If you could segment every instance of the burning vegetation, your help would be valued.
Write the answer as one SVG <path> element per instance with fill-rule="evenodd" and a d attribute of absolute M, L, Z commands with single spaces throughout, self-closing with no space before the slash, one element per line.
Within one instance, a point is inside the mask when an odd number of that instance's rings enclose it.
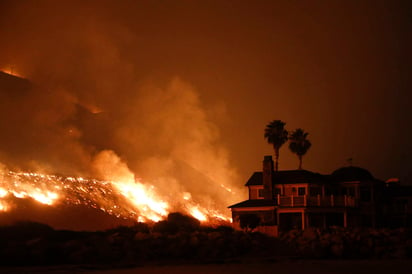
<path fill-rule="evenodd" d="M 145 222 L 157 222 L 164 219 L 171 212 L 179 212 L 190 215 L 202 222 L 215 223 L 230 221 L 230 214 L 226 207 L 240 195 L 235 189 L 236 173 L 230 165 L 225 149 L 218 144 L 218 131 L 201 105 L 196 91 L 182 80 L 174 79 L 163 88 L 158 88 L 151 85 L 139 88 L 136 97 L 120 97 L 117 104 L 104 100 L 111 96 L 97 97 L 97 102 L 91 102 L 72 90 L 60 88 L 53 97 L 46 92 L 47 87 L 34 84 L 28 80 L 2 72 L 0 79 L 0 115 L 10 117 L 10 121 L 2 119 L 0 142 L 6 144 L 0 151 L 0 221 L 15 213 L 13 220 L 26 219 L 26 213 L 19 217 L 22 202 L 28 200 L 48 208 L 74 207 L 97 212 L 122 220 Z M 88 221 L 77 218 L 73 223 Z M 38 221 L 35 216 L 30 216 L 29 220 Z M 52 226 L 53 220 L 45 222 Z M 56 174 L 76 174 L 70 176 Z"/>
<path fill-rule="evenodd" d="M 102 211 L 120 218 L 126 218 L 141 222 L 153 221 L 157 222 L 166 217 L 172 209 L 171 204 L 159 197 L 154 186 L 144 184 L 138 181 L 104 181 L 93 179 L 87 179 L 80 177 L 71 177 L 33 173 L 7 171 L 0 174 L 0 211 L 6 212 L 12 210 L 15 205 L 12 198 L 25 199 L 32 199 L 39 203 L 49 206 L 56 206 L 60 204 L 73 205 L 78 205 L 101 210 Z M 215 209 L 206 208 L 201 206 L 191 199 L 190 193 L 185 192 L 179 197 L 175 197 L 174 204 L 180 200 L 186 212 L 201 221 L 207 221 L 212 222 L 217 220 L 224 221 L 228 221 L 229 217 Z"/>

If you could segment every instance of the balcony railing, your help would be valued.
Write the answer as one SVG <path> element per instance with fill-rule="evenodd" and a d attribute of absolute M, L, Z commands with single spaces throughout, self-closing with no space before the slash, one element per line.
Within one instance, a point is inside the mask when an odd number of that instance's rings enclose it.
<path fill-rule="evenodd" d="M 287 207 L 346 207 L 356 207 L 356 201 L 354 197 L 350 196 L 336 196 L 332 195 L 328 196 L 319 196 L 321 195 L 313 196 L 306 195 L 298 196 L 285 196 L 277 195 L 277 205 Z"/>

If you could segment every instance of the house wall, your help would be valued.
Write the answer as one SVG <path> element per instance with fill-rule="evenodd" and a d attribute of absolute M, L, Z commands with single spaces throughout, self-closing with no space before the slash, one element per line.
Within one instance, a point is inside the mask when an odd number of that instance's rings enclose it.
<path fill-rule="evenodd" d="M 269 235 L 273 237 L 278 237 L 279 235 L 278 225 L 264 225 L 266 226 L 261 226 L 257 227 L 256 231 Z"/>
<path fill-rule="evenodd" d="M 263 225 L 277 225 L 276 211 L 273 206 L 269 208 L 248 208 L 236 209 L 232 209 L 232 218 L 234 226 L 240 229 L 240 215 L 245 214 L 256 214 L 260 219 L 260 224 Z"/>
<path fill-rule="evenodd" d="M 284 186 L 284 194 L 282 195 L 291 196 L 298 196 L 298 189 L 300 188 L 304 188 L 305 190 L 305 194 L 309 193 L 308 192 L 308 184 L 289 184 Z"/>
<path fill-rule="evenodd" d="M 258 199 L 264 199 L 264 187 L 262 186 L 249 186 L 249 199 L 253 199 L 251 200 Z"/>

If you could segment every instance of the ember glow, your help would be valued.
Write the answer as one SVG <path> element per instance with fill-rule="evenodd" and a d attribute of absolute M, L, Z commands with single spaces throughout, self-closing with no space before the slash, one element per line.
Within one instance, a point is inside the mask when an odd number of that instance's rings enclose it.
<path fill-rule="evenodd" d="M 14 67 L 13 66 L 10 66 L 0 69 L 0 71 L 4 71 L 3 72 L 14 76 L 21 77 L 22 77 L 22 75 L 18 73 Z"/>
<path fill-rule="evenodd" d="M 79 205 L 98 209 L 116 217 L 129 218 L 140 222 L 151 221 L 158 221 L 166 217 L 172 208 L 169 203 L 156 194 L 156 189 L 153 185 L 144 184 L 139 181 L 104 181 L 79 177 L 71 177 L 33 173 L 6 171 L 0 172 L 0 211 L 4 212 L 13 210 L 13 205 L 9 203 L 10 198 L 26 199 L 30 198 L 38 202 L 47 206 L 56 206 L 60 204 L 73 205 Z M 185 192 L 181 198 L 187 213 L 201 221 L 207 221 L 218 220 L 229 221 L 230 217 L 220 213 L 217 210 L 205 208 L 191 200 L 191 193 Z"/>

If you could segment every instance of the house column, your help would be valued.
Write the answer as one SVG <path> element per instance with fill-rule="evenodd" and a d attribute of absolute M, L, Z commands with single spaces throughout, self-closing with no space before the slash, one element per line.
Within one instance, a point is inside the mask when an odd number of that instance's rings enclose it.
<path fill-rule="evenodd" d="M 347 226 L 347 210 L 344 210 L 343 217 L 343 227 L 346 228 Z"/>
<path fill-rule="evenodd" d="M 304 211 L 301 212 L 302 229 L 303 231 L 305 228 L 305 223 L 306 215 Z"/>
<path fill-rule="evenodd" d="M 276 210 L 276 225 L 279 226 L 280 224 L 280 214 L 278 210 Z"/>

